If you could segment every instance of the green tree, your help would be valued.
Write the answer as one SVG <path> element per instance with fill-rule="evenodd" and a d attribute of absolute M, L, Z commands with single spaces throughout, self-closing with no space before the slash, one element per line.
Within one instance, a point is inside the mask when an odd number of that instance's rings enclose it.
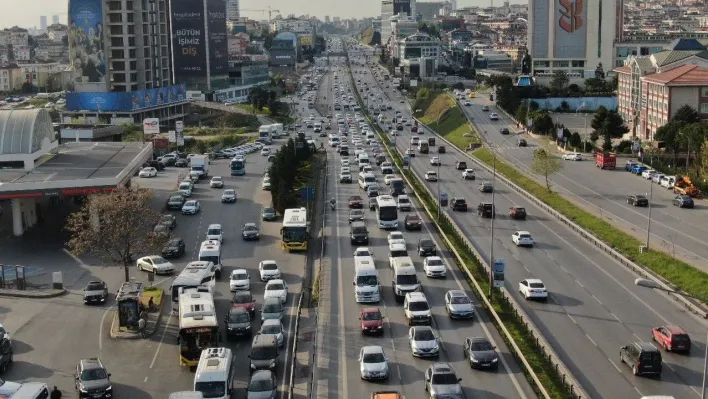
<path fill-rule="evenodd" d="M 594 115 L 593 119 L 591 122 L 591 127 L 596 131 L 600 130 L 603 126 L 605 120 L 609 111 L 603 106 L 600 106 L 596 111 Z"/>
<path fill-rule="evenodd" d="M 673 164 L 675 164 L 676 157 L 681 145 L 680 131 L 686 124 L 685 122 L 672 120 L 667 123 L 659 127 L 656 132 L 654 137 L 656 141 L 663 141 L 667 152 L 671 152 L 673 156 Z"/>
<path fill-rule="evenodd" d="M 697 110 L 693 108 L 689 105 L 684 105 L 678 109 L 675 115 L 670 120 L 677 121 L 682 121 L 689 124 L 695 123 L 700 121 L 700 116 L 697 111 Z"/>
<path fill-rule="evenodd" d="M 423 100 L 429 97 L 430 93 L 430 90 L 427 88 L 421 88 L 417 91 L 416 96 L 416 100 Z"/>
<path fill-rule="evenodd" d="M 578 148 L 582 146 L 582 139 L 578 132 L 573 132 L 570 137 L 568 142 L 572 148 Z"/>
<path fill-rule="evenodd" d="M 600 62 L 597 66 L 595 70 L 595 78 L 599 80 L 604 80 L 605 78 L 605 74 L 602 63 Z"/>
<path fill-rule="evenodd" d="M 269 174 L 271 181 L 271 193 L 272 203 L 277 212 L 282 214 L 285 209 L 296 207 L 299 199 L 298 185 L 305 176 L 301 176 L 303 166 L 307 163 L 313 154 L 310 149 L 303 140 L 299 138 L 295 140 L 291 139 L 276 152 L 275 159 L 269 169 Z"/>
<path fill-rule="evenodd" d="M 519 122 L 526 126 L 526 120 L 528 116 L 529 111 L 526 103 L 521 103 L 517 109 L 515 115 L 515 119 Z"/>
<path fill-rule="evenodd" d="M 569 82 L 569 79 L 566 72 L 562 70 L 558 70 L 554 72 L 553 77 L 550 83 L 551 88 L 557 93 L 563 92 Z"/>
<path fill-rule="evenodd" d="M 584 80 L 586 92 L 601 92 L 605 91 L 605 81 L 596 77 L 591 77 Z"/>
<path fill-rule="evenodd" d="M 554 157 L 543 149 L 537 149 L 534 153 L 534 155 L 531 167 L 533 172 L 544 177 L 547 189 L 551 191 L 550 176 L 558 172 L 562 169 L 563 165 L 558 158 Z"/>
<path fill-rule="evenodd" d="M 697 157 L 697 161 L 696 166 L 698 176 L 704 179 L 708 176 L 708 140 L 705 140 L 700 147 L 700 151 Z"/>
<path fill-rule="evenodd" d="M 552 119 L 548 113 L 544 111 L 535 111 L 531 114 L 532 116 L 532 127 L 533 131 L 539 134 L 546 135 L 552 134 L 555 127 L 555 125 Z"/>

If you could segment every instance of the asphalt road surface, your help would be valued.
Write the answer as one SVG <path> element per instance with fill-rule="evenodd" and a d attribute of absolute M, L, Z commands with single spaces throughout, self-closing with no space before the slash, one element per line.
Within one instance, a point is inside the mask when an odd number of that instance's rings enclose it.
<path fill-rule="evenodd" d="M 650 246 L 678 256 L 703 270 L 708 272 L 708 247 L 705 243 L 704 237 L 708 234 L 708 207 L 704 200 L 696 200 L 696 207 L 692 209 L 679 209 L 670 202 L 675 196 L 672 191 L 643 178 L 624 171 L 625 158 L 618 158 L 618 170 L 602 170 L 594 166 L 594 160 L 588 156 L 581 162 L 565 161 L 563 169 L 552 177 L 553 188 L 589 211 L 610 221 L 619 227 L 633 234 L 642 241 L 646 241 L 649 216 L 648 208 L 637 208 L 626 203 L 627 196 L 638 194 L 652 196 L 650 236 Z M 493 145 L 505 160 L 540 181 L 541 178 L 530 171 L 534 150 L 540 146 L 547 145 L 547 141 L 535 140 L 525 135 L 530 147 L 520 148 L 516 146 L 516 138 L 514 134 L 506 136 L 499 133 L 501 127 L 508 127 L 512 133 L 521 131 L 510 119 L 500 112 L 498 121 L 490 121 L 488 113 L 482 111 L 483 105 L 489 105 L 493 112 L 497 108 L 483 95 L 471 100 L 472 106 L 462 106 L 466 114 L 471 118 L 485 140 Z M 593 115 L 588 115 L 589 124 Z"/>
<path fill-rule="evenodd" d="M 516 298 L 555 350 L 592 397 L 619 398 L 664 394 L 684 398 L 699 394 L 702 378 L 706 323 L 683 311 L 657 292 L 633 285 L 636 276 L 558 222 L 524 200 L 520 195 L 497 182 L 495 198 L 498 216 L 494 228 L 494 258 L 506 260 L 506 290 Z M 430 157 L 440 156 L 443 165 L 439 168 L 439 182 L 426 184 L 434 194 L 439 191 L 465 198 L 469 206 L 467 214 L 446 210 L 464 231 L 480 253 L 489 259 L 491 243 L 491 222 L 476 215 L 476 205 L 482 201 L 491 202 L 492 194 L 483 194 L 476 188 L 480 181 L 492 181 L 492 175 L 477 169 L 477 181 L 464 181 L 453 163 L 466 158 L 450 147 L 447 154 L 418 154 L 412 161 L 412 168 L 421 179 L 426 171 L 438 169 L 429 164 Z M 651 328 L 662 324 L 678 324 L 690 333 L 695 345 L 690 355 L 664 354 L 665 369 L 660 379 L 634 377 L 629 367 L 619 363 L 619 347 L 634 341 L 650 341 Z M 527 302 L 518 294 L 518 282 L 526 278 L 541 278 L 550 292 L 548 303 Z M 519 229 L 531 232 L 535 242 L 535 248 L 517 248 L 511 241 L 511 234 Z M 526 221 L 513 221 L 505 215 L 511 205 L 525 206 L 530 214 Z M 401 95 L 388 88 L 387 94 L 395 108 L 410 120 L 410 108 L 400 102 Z M 407 126 L 402 135 L 395 139 L 401 153 L 409 148 L 410 130 Z M 370 87 L 375 84 L 371 74 L 364 74 Z M 431 133 L 420 134 L 421 139 L 427 139 Z M 390 110 L 386 117 L 394 117 Z M 468 160 L 468 166 L 475 166 Z"/>

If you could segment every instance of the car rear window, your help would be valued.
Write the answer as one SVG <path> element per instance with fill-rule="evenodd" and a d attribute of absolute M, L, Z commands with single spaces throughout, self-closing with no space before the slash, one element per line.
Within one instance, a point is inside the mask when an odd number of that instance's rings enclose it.
<path fill-rule="evenodd" d="M 658 352 L 643 352 L 640 356 L 640 361 L 651 362 L 661 362 L 661 354 Z"/>
<path fill-rule="evenodd" d="M 690 338 L 685 334 L 673 334 L 672 337 L 672 341 L 677 342 L 689 342 L 690 340 Z"/>

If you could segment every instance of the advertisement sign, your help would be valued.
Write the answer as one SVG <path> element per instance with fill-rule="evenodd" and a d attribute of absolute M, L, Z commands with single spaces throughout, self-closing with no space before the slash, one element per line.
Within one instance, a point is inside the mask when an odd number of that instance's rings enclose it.
<path fill-rule="evenodd" d="M 255 55 L 243 54 L 231 55 L 230 53 L 229 59 L 230 61 L 239 62 L 264 62 L 268 61 L 268 55 L 259 54 Z"/>
<path fill-rule="evenodd" d="M 143 120 L 143 132 L 146 134 L 156 134 L 160 133 L 159 118 L 147 118 Z"/>
<path fill-rule="evenodd" d="M 69 58 L 77 75 L 77 83 L 100 83 L 105 86 L 106 78 L 106 59 L 104 51 L 103 0 L 72 0 L 69 4 L 69 29 L 68 33 L 69 53 Z"/>
<path fill-rule="evenodd" d="M 176 121 L 175 124 L 175 134 L 176 142 L 178 146 L 183 146 L 184 144 L 184 134 L 183 136 L 184 125 L 183 121 Z"/>
<path fill-rule="evenodd" d="M 171 143 L 176 143 L 176 131 L 172 130 L 171 130 L 169 131 L 168 132 L 168 141 Z"/>
<path fill-rule="evenodd" d="M 312 47 L 313 45 L 313 40 L 312 35 L 308 34 L 306 35 L 299 35 L 298 38 L 299 43 L 301 47 Z"/>
<path fill-rule="evenodd" d="M 559 58 L 584 58 L 586 55 L 587 8 L 584 4 L 585 0 L 554 0 L 558 1 L 557 8 L 558 11 L 554 22 L 555 26 L 555 34 L 554 57 Z"/>
<path fill-rule="evenodd" d="M 232 57 L 243 54 L 245 53 L 248 42 L 248 38 L 241 34 L 237 34 L 235 35 L 228 35 L 227 39 L 228 45 L 228 50 L 229 60 L 233 60 Z"/>
<path fill-rule="evenodd" d="M 205 0 L 206 4 L 208 35 L 208 42 L 210 66 L 210 72 L 212 76 L 228 74 L 228 46 L 226 24 L 226 3 L 222 0 Z"/>
<path fill-rule="evenodd" d="M 67 110 L 74 111 L 86 110 L 89 111 L 119 111 L 123 112 L 148 108 L 184 101 L 186 89 L 186 85 L 174 85 L 165 87 L 127 92 L 120 92 L 66 93 L 66 104 Z"/>
<path fill-rule="evenodd" d="M 203 1 L 185 0 L 171 0 L 170 5 L 173 54 L 173 65 L 177 82 L 186 77 L 197 77 L 206 75 L 206 43 L 203 14 L 204 10 Z"/>
<path fill-rule="evenodd" d="M 503 259 L 495 259 L 492 270 L 493 270 L 493 283 L 494 287 L 499 288 L 504 286 L 504 273 L 505 263 Z"/>

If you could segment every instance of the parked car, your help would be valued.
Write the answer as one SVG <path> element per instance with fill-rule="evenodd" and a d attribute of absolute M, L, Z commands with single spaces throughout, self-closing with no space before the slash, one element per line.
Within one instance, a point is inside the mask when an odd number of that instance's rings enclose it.
<path fill-rule="evenodd" d="M 184 242 L 181 238 L 174 238 L 169 241 L 162 250 L 161 254 L 163 258 L 176 258 L 180 257 L 184 254 L 186 246 Z"/>

